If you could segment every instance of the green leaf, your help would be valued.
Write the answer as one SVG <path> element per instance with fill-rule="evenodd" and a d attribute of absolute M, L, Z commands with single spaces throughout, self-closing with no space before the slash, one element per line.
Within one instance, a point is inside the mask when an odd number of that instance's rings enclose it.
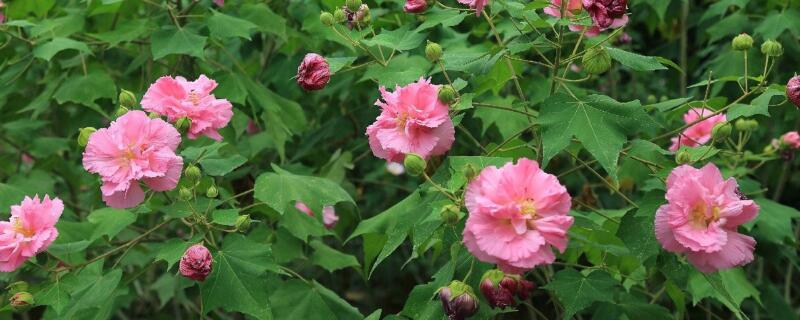
<path fill-rule="evenodd" d="M 74 75 L 67 79 L 63 83 L 53 95 L 54 99 L 60 104 L 71 102 L 87 106 L 96 111 L 102 115 L 107 116 L 106 113 L 95 101 L 102 98 L 107 98 L 113 101 L 116 100 L 117 90 L 114 80 L 105 71 L 99 70 L 94 70 L 85 75 L 80 74 Z"/>
<path fill-rule="evenodd" d="M 218 224 L 228 226 L 235 226 L 237 218 L 239 217 L 239 209 L 222 209 L 220 210 L 216 210 L 212 212 L 212 222 Z"/>
<path fill-rule="evenodd" d="M 136 221 L 136 215 L 127 210 L 111 208 L 101 208 L 103 209 L 96 210 L 89 214 L 87 220 L 92 224 L 96 225 L 90 239 L 92 241 L 98 239 L 104 235 L 111 239 L 128 226 Z"/>
<path fill-rule="evenodd" d="M 225 147 L 229 145 L 224 142 L 215 142 L 213 144 L 201 147 L 189 147 L 180 153 L 189 160 L 194 161 L 199 159 L 199 163 L 202 167 L 205 174 L 216 176 L 223 176 L 229 173 L 245 163 L 247 159 L 236 153 L 235 148 L 231 147 Z"/>
<path fill-rule="evenodd" d="M 569 319 L 578 312 L 588 307 L 594 302 L 598 301 L 613 302 L 613 293 L 619 283 L 604 271 L 597 270 L 593 271 L 587 275 L 582 274 L 572 269 L 565 269 L 556 273 L 552 281 L 543 287 L 556 295 L 564 307 L 564 319 Z"/>
<path fill-rule="evenodd" d="M 415 81 L 426 74 L 427 70 L 431 63 L 426 59 L 417 55 L 410 56 L 406 55 L 401 55 L 389 61 L 388 65 L 384 67 L 377 63 L 369 66 L 360 81 L 371 79 L 375 81 L 380 85 L 390 89 L 397 85 L 405 85 Z"/>
<path fill-rule="evenodd" d="M 256 4 L 248 4 L 242 5 L 239 12 L 241 17 L 253 23 L 257 26 L 259 31 L 276 35 L 281 39 L 285 41 L 287 38 L 286 26 L 288 25 L 286 19 L 282 16 L 275 13 L 264 3 L 260 3 Z"/>
<path fill-rule="evenodd" d="M 796 241 L 792 227 L 796 219 L 800 218 L 800 212 L 795 208 L 784 205 L 765 198 L 757 198 L 753 200 L 759 205 L 760 211 L 754 222 L 757 231 L 760 236 L 769 241 L 778 244 L 795 243 Z"/>
<path fill-rule="evenodd" d="M 33 55 L 38 58 L 49 61 L 58 53 L 65 50 L 70 49 L 76 50 L 83 54 L 90 53 L 91 51 L 85 43 L 67 38 L 57 37 L 47 42 L 37 45 L 33 50 Z"/>
<path fill-rule="evenodd" d="M 292 207 L 289 212 L 281 217 L 280 224 L 285 229 L 291 234 L 304 242 L 307 242 L 310 236 L 320 237 L 331 234 L 330 230 L 325 229 L 321 221 L 314 217 L 312 217 Z"/>
<path fill-rule="evenodd" d="M 691 97 L 684 98 L 678 98 L 665 101 L 646 106 L 651 107 L 656 109 L 661 112 L 666 112 L 682 106 L 686 103 L 691 100 Z"/>
<path fill-rule="evenodd" d="M 69 306 L 64 313 L 64 319 L 72 319 L 75 314 L 82 310 L 100 307 L 114 300 L 115 296 L 113 294 L 119 283 L 122 277 L 122 269 L 114 269 L 104 275 L 94 275 L 83 278 L 81 282 L 88 284 L 84 289 L 74 292 L 70 301 Z"/>
<path fill-rule="evenodd" d="M 383 30 L 381 33 L 369 40 L 362 41 L 369 46 L 381 46 L 386 47 L 400 51 L 404 51 L 416 48 L 419 46 L 426 37 L 426 33 L 420 33 L 412 29 L 407 25 L 391 31 Z"/>
<path fill-rule="evenodd" d="M 318 240 L 314 240 L 309 245 L 315 250 L 311 257 L 311 261 L 315 264 L 325 269 L 329 272 L 332 272 L 349 267 L 358 268 L 360 265 L 358 261 L 354 256 L 343 253 L 330 247 Z"/>
<path fill-rule="evenodd" d="M 728 121 L 732 121 L 737 118 L 742 117 L 751 117 L 757 115 L 763 115 L 768 117 L 770 116 L 768 108 L 773 97 L 778 96 L 786 97 L 783 91 L 775 89 L 768 89 L 756 98 L 752 100 L 750 104 L 736 104 L 732 106 L 726 115 Z"/>
<path fill-rule="evenodd" d="M 0 183 L 0 212 L 6 213 L 10 213 L 10 206 L 15 205 L 21 203 L 25 196 L 26 196 L 25 192 L 14 186 L 2 183 Z"/>
<path fill-rule="evenodd" d="M 331 75 L 334 74 L 343 68 L 352 64 L 358 57 L 328 57 L 326 59 L 329 65 Z"/>
<path fill-rule="evenodd" d="M 269 245 L 252 241 L 239 234 L 230 234 L 224 238 L 222 249 L 214 254 L 213 271 L 205 281 L 201 283 L 201 291 L 204 304 L 207 312 L 219 307 L 232 312 L 242 312 L 261 320 L 271 320 L 273 316 L 267 297 L 268 289 L 264 274 L 269 270 L 276 271 L 278 266 L 274 264 L 271 254 Z"/>
<path fill-rule="evenodd" d="M 294 205 L 296 201 L 301 201 L 307 204 L 312 211 L 321 214 L 323 205 L 334 205 L 341 202 L 346 202 L 355 206 L 355 203 L 348 193 L 337 184 L 328 179 L 310 176 L 296 175 L 283 170 L 277 173 L 263 173 L 256 180 L 254 188 L 254 197 L 259 200 L 264 202 L 275 211 L 283 214 L 287 208 Z"/>
<path fill-rule="evenodd" d="M 177 29 L 173 27 L 166 27 L 151 34 L 151 52 L 154 60 L 158 60 L 169 55 L 177 54 L 193 56 L 203 60 L 205 59 L 204 53 L 204 49 L 207 37 L 201 36 L 186 28 Z"/>
<path fill-rule="evenodd" d="M 702 299 L 710 297 L 719 301 L 723 304 L 736 315 L 738 319 L 744 319 L 742 312 L 739 308 L 740 304 L 746 297 L 753 296 L 758 298 L 758 292 L 747 281 L 743 274 L 736 275 L 742 271 L 737 268 L 735 269 L 730 269 L 711 274 L 706 274 L 693 270 L 690 275 L 687 290 L 691 295 L 693 300 L 693 304 L 697 305 Z"/>
<path fill-rule="evenodd" d="M 559 152 L 569 145 L 574 135 L 583 145 L 599 162 L 614 180 L 617 180 L 617 161 L 623 145 L 627 140 L 626 134 L 631 134 L 646 126 L 652 125 L 653 121 L 642 109 L 638 100 L 624 103 L 619 102 L 607 96 L 593 95 L 586 97 L 584 101 L 577 100 L 565 94 L 556 94 L 547 99 L 542 106 L 539 120 L 543 129 L 542 138 L 544 145 L 543 149 L 544 165 Z"/>
<path fill-rule="evenodd" d="M 634 53 L 611 47 L 605 47 L 611 58 L 619 62 L 623 65 L 636 71 L 645 71 L 664 70 L 668 69 L 660 63 L 656 57 L 652 57 L 644 56 Z"/>
<path fill-rule="evenodd" d="M 250 40 L 251 39 L 250 34 L 259 27 L 250 21 L 213 11 L 213 15 L 208 20 L 208 26 L 211 35 L 222 39 L 238 37 Z"/>
<path fill-rule="evenodd" d="M 655 213 L 659 206 L 664 203 L 664 195 L 659 192 L 652 192 L 646 195 L 644 199 L 640 201 L 640 205 L 638 210 L 630 212 L 624 216 L 620 223 L 619 228 L 616 234 L 625 244 L 631 252 L 640 262 L 644 263 L 647 259 L 656 255 L 660 252 L 660 245 L 655 237 L 654 223 Z"/>
<path fill-rule="evenodd" d="M 151 21 L 144 19 L 136 19 L 120 23 L 115 29 L 96 34 L 92 34 L 92 36 L 110 44 L 109 45 L 109 49 L 115 47 L 119 44 L 129 42 L 138 39 L 146 34 L 151 27 Z"/>
<path fill-rule="evenodd" d="M 168 270 L 179 260 L 187 249 L 192 245 L 192 243 L 184 241 L 178 238 L 172 238 L 160 244 L 159 245 L 156 250 L 157 251 L 155 261 L 164 260 L 167 264 L 167 268 Z"/>
<path fill-rule="evenodd" d="M 270 301 L 274 309 L 274 313 L 285 319 L 323 320 L 334 319 L 363 319 L 363 316 L 356 309 L 321 285 L 315 282 L 309 283 L 305 283 L 300 280 L 291 280 L 279 286 L 277 290 L 270 296 Z"/>
<path fill-rule="evenodd" d="M 61 281 L 60 277 L 56 277 L 54 281 L 36 294 L 35 299 L 37 305 L 43 305 L 50 306 L 57 314 L 61 314 L 68 305 L 70 297 L 67 290 Z"/>
<path fill-rule="evenodd" d="M 684 151 L 688 152 L 689 156 L 690 156 L 691 162 L 697 162 L 705 160 L 711 158 L 721 151 L 713 146 L 688 147 L 684 145 L 678 150 L 678 153 Z"/>
<path fill-rule="evenodd" d="M 755 34 L 761 36 L 765 39 L 775 39 L 777 38 L 786 31 L 790 31 L 795 37 L 800 36 L 800 12 L 795 8 L 788 9 L 789 8 L 780 12 L 774 11 L 770 13 L 766 18 L 761 19 L 761 24 L 755 28 Z"/>
<path fill-rule="evenodd" d="M 421 31 L 440 25 L 443 27 L 451 27 L 460 24 L 468 15 L 468 13 L 464 11 L 447 9 L 442 9 L 438 7 L 435 7 L 425 12 L 425 21 L 415 30 Z"/>

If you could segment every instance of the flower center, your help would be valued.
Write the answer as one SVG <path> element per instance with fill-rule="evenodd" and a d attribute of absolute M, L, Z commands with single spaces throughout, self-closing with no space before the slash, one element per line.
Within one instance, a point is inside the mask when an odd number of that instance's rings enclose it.
<path fill-rule="evenodd" d="M 715 222 L 720 219 L 720 208 L 716 206 L 711 207 L 711 215 L 707 215 L 708 209 L 705 204 L 700 203 L 696 205 L 691 209 L 689 217 L 690 222 L 692 226 L 699 228 L 707 228 L 710 223 Z"/>
<path fill-rule="evenodd" d="M 536 216 L 537 212 L 534 201 L 529 199 L 525 199 L 519 203 L 520 205 L 520 209 L 522 214 L 530 216 L 532 218 Z"/>
<path fill-rule="evenodd" d="M 16 232 L 28 238 L 33 236 L 35 233 L 31 230 L 25 228 L 21 219 L 14 219 L 12 229 Z"/>
<path fill-rule="evenodd" d="M 400 130 L 404 130 L 407 122 L 408 120 L 408 113 L 404 112 L 402 112 L 397 116 L 396 123 L 398 129 Z"/>
<path fill-rule="evenodd" d="M 189 101 L 196 106 L 199 105 L 200 101 L 200 96 L 193 90 L 189 92 L 188 97 Z"/>

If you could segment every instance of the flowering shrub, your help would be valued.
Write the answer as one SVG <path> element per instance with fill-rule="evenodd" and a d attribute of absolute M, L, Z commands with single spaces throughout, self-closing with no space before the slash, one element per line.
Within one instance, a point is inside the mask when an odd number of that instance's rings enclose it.
<path fill-rule="evenodd" d="M 0 286 L 0 319 L 312 319 L 797 319 L 800 301 L 798 245 L 800 208 L 800 79 L 797 68 L 800 4 L 795 1 L 457 0 L 299 0 L 295 1 L 209 0 L 0 1 Z"/>

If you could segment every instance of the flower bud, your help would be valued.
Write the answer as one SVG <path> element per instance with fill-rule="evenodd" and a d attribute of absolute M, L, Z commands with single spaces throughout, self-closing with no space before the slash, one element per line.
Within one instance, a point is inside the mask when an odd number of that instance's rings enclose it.
<path fill-rule="evenodd" d="M 237 231 L 244 232 L 248 230 L 250 226 L 252 221 L 249 215 L 242 215 L 238 216 L 235 222 L 235 227 Z"/>
<path fill-rule="evenodd" d="M 175 126 L 180 132 L 184 132 L 185 131 L 189 128 L 191 124 L 191 120 L 187 117 L 181 117 L 175 122 Z"/>
<path fill-rule="evenodd" d="M 460 218 L 460 208 L 456 205 L 451 204 L 443 207 L 440 212 L 440 215 L 443 222 L 448 225 L 453 225 L 457 223 Z"/>
<path fill-rule="evenodd" d="M 746 125 L 747 131 L 754 131 L 758 129 L 759 124 L 757 120 L 753 119 L 749 119 L 745 121 Z"/>
<path fill-rule="evenodd" d="M 680 165 L 687 164 L 692 162 L 692 158 L 690 153 L 686 150 L 680 150 L 676 156 L 676 163 Z"/>
<path fill-rule="evenodd" d="M 786 95 L 791 102 L 795 104 L 796 107 L 800 108 L 800 76 L 795 76 L 789 80 L 786 87 Z"/>
<path fill-rule="evenodd" d="M 505 308 L 515 305 L 514 296 L 517 285 L 515 280 L 505 275 L 502 271 L 494 269 L 486 272 L 483 276 L 480 283 L 480 291 L 486 299 L 491 308 Z"/>
<path fill-rule="evenodd" d="M 782 55 L 783 53 L 783 49 L 782 45 L 778 42 L 774 40 L 767 40 L 762 44 L 761 48 L 761 52 L 767 56 L 772 57 L 778 57 Z"/>
<path fill-rule="evenodd" d="M 420 155 L 412 153 L 408 153 L 410 154 L 406 154 L 404 161 L 404 165 L 406 169 L 406 172 L 413 176 L 418 176 L 424 173 L 427 165 L 425 159 L 420 156 Z"/>
<path fill-rule="evenodd" d="M 118 118 L 126 114 L 129 110 L 129 109 L 123 106 L 121 106 L 116 110 L 115 111 L 114 115 L 117 119 Z"/>
<path fill-rule="evenodd" d="M 28 291 L 29 287 L 28 283 L 24 281 L 18 281 L 8 285 L 6 288 L 10 294 L 15 294 L 20 292 L 24 292 Z"/>
<path fill-rule="evenodd" d="M 647 96 L 646 103 L 649 105 L 654 104 L 658 102 L 658 100 L 655 95 L 650 94 L 650 95 Z"/>
<path fill-rule="evenodd" d="M 95 128 L 91 127 L 86 127 L 79 129 L 79 135 L 77 140 L 77 144 L 82 147 L 85 147 L 88 143 L 88 141 L 90 137 L 93 133 L 97 131 Z"/>
<path fill-rule="evenodd" d="M 749 35 L 745 33 L 742 33 L 733 38 L 732 42 L 732 46 L 734 50 L 741 51 L 746 51 L 753 47 L 753 38 Z"/>
<path fill-rule="evenodd" d="M 128 109 L 135 108 L 138 103 L 135 95 L 131 92 L 127 90 L 123 89 L 121 89 L 118 98 L 120 106 L 128 108 Z"/>
<path fill-rule="evenodd" d="M 187 188 L 183 187 L 182 186 L 179 190 L 179 198 L 182 200 L 188 201 L 192 199 L 193 198 L 193 194 L 192 191 Z"/>
<path fill-rule="evenodd" d="M 440 101 L 444 103 L 449 105 L 455 102 L 456 100 L 456 91 L 452 86 L 448 85 L 445 85 L 441 86 L 438 93 L 438 97 Z"/>
<path fill-rule="evenodd" d="M 536 287 L 535 283 L 532 282 L 524 279 L 520 279 L 517 283 L 517 293 L 516 291 L 517 297 L 521 300 L 527 300 L 529 297 L 531 293 Z"/>
<path fill-rule="evenodd" d="M 404 5 L 404 11 L 408 13 L 421 13 L 425 12 L 428 6 L 427 1 L 425 0 L 406 0 L 405 4 Z"/>
<path fill-rule="evenodd" d="M 465 176 L 469 182 L 470 181 L 472 180 L 479 175 L 479 171 L 473 164 L 469 163 L 465 165 L 464 172 Z"/>
<path fill-rule="evenodd" d="M 187 179 L 192 182 L 196 182 L 200 179 L 202 175 L 201 171 L 197 166 L 193 164 L 189 164 L 185 170 L 184 169 L 184 174 Z"/>
<path fill-rule="evenodd" d="M 149 114 L 148 112 L 148 117 L 152 119 L 158 119 L 162 116 L 159 114 L 154 112 L 150 112 Z"/>
<path fill-rule="evenodd" d="M 447 315 L 448 319 L 455 320 L 462 320 L 474 315 L 477 311 L 479 306 L 477 297 L 474 294 L 470 286 L 460 281 L 454 280 L 446 287 L 440 288 L 438 294 L 443 307 L 444 313 Z"/>
<path fill-rule="evenodd" d="M 362 4 L 362 1 L 360 0 L 346 0 L 346 4 L 347 8 L 354 12 L 359 10 Z"/>
<path fill-rule="evenodd" d="M 428 41 L 425 50 L 426 57 L 427 57 L 429 61 L 434 62 L 438 62 L 441 58 L 443 51 L 440 45 L 439 44 L 434 42 Z"/>
<path fill-rule="evenodd" d="M 328 26 L 332 26 L 334 23 L 334 17 L 331 13 L 327 12 L 322 12 L 320 15 L 320 20 L 323 25 Z"/>
<path fill-rule="evenodd" d="M 736 120 L 734 124 L 736 130 L 739 131 L 748 131 L 749 127 L 748 121 L 742 118 L 740 118 Z"/>
<path fill-rule="evenodd" d="M 609 70 L 611 66 L 611 58 L 603 46 L 598 46 L 588 49 L 584 54 L 582 60 L 583 69 L 587 72 L 591 74 L 600 74 L 605 72 Z"/>
<path fill-rule="evenodd" d="M 298 68 L 296 79 L 299 86 L 308 91 L 319 90 L 324 88 L 330 80 L 330 67 L 325 58 L 318 54 L 314 53 L 307 53 Z"/>
<path fill-rule="evenodd" d="M 212 270 L 212 256 L 208 249 L 201 244 L 197 244 L 188 248 L 180 259 L 179 270 L 184 277 L 198 281 L 204 281 L 205 279 Z"/>
<path fill-rule="evenodd" d="M 215 198 L 219 195 L 218 190 L 214 185 L 212 185 L 207 189 L 206 193 L 206 197 L 211 198 Z"/>
<path fill-rule="evenodd" d="M 35 302 L 33 295 L 28 292 L 22 291 L 24 292 L 18 292 L 13 295 L 9 300 L 10 305 L 14 311 L 25 311 L 29 309 Z"/>
<path fill-rule="evenodd" d="M 333 14 L 334 20 L 337 23 L 341 23 L 347 20 L 346 14 L 344 10 L 340 8 L 337 8 L 334 12 Z"/>
<path fill-rule="evenodd" d="M 712 136 L 714 140 L 723 140 L 729 137 L 731 133 L 732 129 L 732 126 L 727 122 L 723 122 L 715 125 L 712 129 Z"/>

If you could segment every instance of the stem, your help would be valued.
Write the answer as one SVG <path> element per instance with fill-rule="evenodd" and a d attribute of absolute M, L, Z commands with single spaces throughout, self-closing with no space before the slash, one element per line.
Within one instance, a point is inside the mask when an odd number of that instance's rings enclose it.
<path fill-rule="evenodd" d="M 748 52 L 746 49 L 744 52 L 743 50 L 744 60 L 744 92 L 748 92 L 749 86 L 748 81 L 749 83 L 748 72 Z"/>
<path fill-rule="evenodd" d="M 136 244 L 140 241 L 147 237 L 148 235 L 162 227 L 172 220 L 166 220 L 155 226 L 139 236 L 122 245 L 118 247 L 108 251 L 98 256 L 83 263 L 69 267 L 75 269 L 84 267 L 96 261 L 100 260 L 109 256 L 119 251 L 128 247 Z"/>
<path fill-rule="evenodd" d="M 422 173 L 427 182 L 429 182 L 438 191 L 446 196 L 451 200 L 456 203 L 460 202 L 459 201 L 455 196 L 450 193 L 437 183 L 432 180 L 426 172 Z"/>

